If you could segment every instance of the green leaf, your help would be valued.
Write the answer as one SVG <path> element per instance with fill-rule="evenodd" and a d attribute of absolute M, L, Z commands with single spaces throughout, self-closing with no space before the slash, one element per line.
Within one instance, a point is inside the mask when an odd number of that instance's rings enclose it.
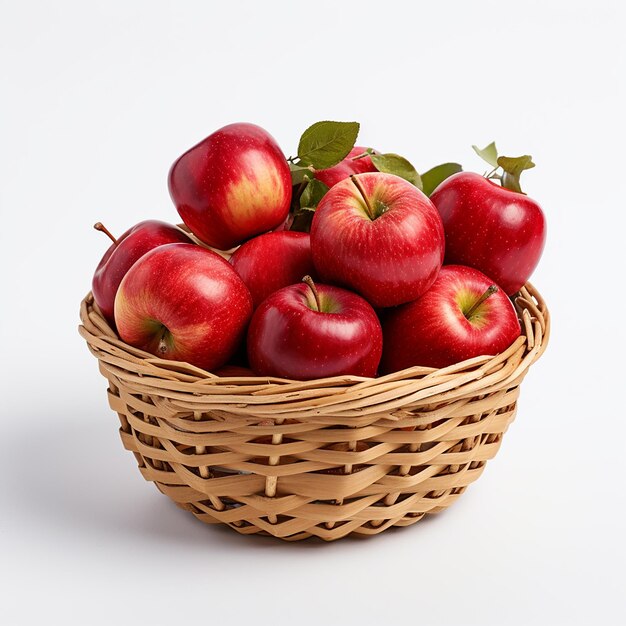
<path fill-rule="evenodd" d="M 520 184 L 520 179 L 522 172 L 536 166 L 530 155 L 524 155 L 519 157 L 508 157 L 502 156 L 497 159 L 497 165 L 501 167 L 504 171 L 501 182 L 502 186 L 506 188 L 519 193 L 523 193 Z"/>
<path fill-rule="evenodd" d="M 290 227 L 290 231 L 306 232 L 310 232 L 311 225 L 315 211 L 315 209 L 313 208 L 304 207 L 297 210 L 294 214 L 292 223 Z"/>
<path fill-rule="evenodd" d="M 300 208 L 315 208 L 329 189 L 330 188 L 317 179 L 312 179 L 304 190 L 300 198 Z"/>
<path fill-rule="evenodd" d="M 524 155 L 519 157 L 508 157 L 502 156 L 498 158 L 497 163 L 504 171 L 514 175 L 520 175 L 525 170 L 530 169 L 535 167 L 535 163 L 532 161 L 532 157 L 529 155 Z"/>
<path fill-rule="evenodd" d="M 399 155 L 390 153 L 384 154 L 372 154 L 371 157 L 372 162 L 379 172 L 397 175 L 411 183 L 421 190 L 422 188 L 422 182 L 420 176 L 414 166 L 406 159 Z"/>
<path fill-rule="evenodd" d="M 427 196 L 430 196 L 440 183 L 452 175 L 462 171 L 462 166 L 457 163 L 445 163 L 434 167 L 421 175 L 423 191 Z"/>
<path fill-rule="evenodd" d="M 313 179 L 314 174 L 310 166 L 302 166 L 291 163 L 289 165 L 291 173 L 292 186 L 300 185 L 305 180 L 309 180 Z"/>
<path fill-rule="evenodd" d="M 305 131 L 300 139 L 298 150 L 298 157 L 303 164 L 312 166 L 317 169 L 324 169 L 334 166 L 346 157 L 355 144 L 359 130 L 359 122 L 344 122 L 322 121 L 314 124 Z"/>
<path fill-rule="evenodd" d="M 475 145 L 471 145 L 474 150 L 480 157 L 494 168 L 498 167 L 498 157 L 497 150 L 495 142 L 492 142 L 482 149 L 480 149 Z"/>

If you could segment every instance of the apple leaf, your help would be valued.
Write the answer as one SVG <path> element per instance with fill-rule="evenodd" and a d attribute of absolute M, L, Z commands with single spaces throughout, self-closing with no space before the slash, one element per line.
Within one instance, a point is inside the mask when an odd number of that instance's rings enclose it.
<path fill-rule="evenodd" d="M 390 153 L 384 154 L 372 154 L 371 157 L 372 162 L 379 172 L 397 175 L 411 183 L 419 189 L 422 190 L 422 182 L 419 174 L 412 164 L 406 159 L 399 155 Z"/>
<path fill-rule="evenodd" d="M 423 191 L 427 196 L 430 196 L 440 183 L 452 175 L 462 171 L 462 166 L 457 163 L 445 163 L 434 167 L 421 175 Z"/>
<path fill-rule="evenodd" d="M 504 171 L 513 175 L 520 175 L 525 170 L 535 167 L 535 163 L 532 161 L 532 157 L 529 155 L 525 155 L 518 157 L 508 157 L 502 156 L 498 158 L 497 163 Z"/>
<path fill-rule="evenodd" d="M 291 163 L 289 165 L 291 173 L 292 185 L 293 186 L 299 185 L 306 180 L 311 180 L 314 174 L 312 170 L 309 166 L 302 166 Z"/>
<path fill-rule="evenodd" d="M 494 168 L 498 167 L 498 157 L 497 150 L 495 142 L 492 142 L 482 149 L 479 149 L 476 145 L 472 145 L 472 147 L 477 154 L 485 161 Z"/>
<path fill-rule="evenodd" d="M 300 139 L 298 147 L 298 158 L 302 164 L 311 166 L 317 169 L 324 169 L 332 167 L 344 159 L 354 146 L 358 135 L 360 124 L 355 122 L 320 121 L 307 128 Z"/>
<path fill-rule="evenodd" d="M 324 183 L 316 179 L 312 179 L 308 184 L 300 197 L 300 208 L 314 209 L 319 203 L 329 189 Z"/>
<path fill-rule="evenodd" d="M 520 179 L 522 172 L 536 166 L 530 155 L 525 155 L 518 157 L 508 157 L 502 156 L 497 159 L 497 163 L 504 171 L 501 182 L 502 186 L 506 188 L 519 193 L 523 193 L 520 184 Z"/>
<path fill-rule="evenodd" d="M 301 232 L 310 232 L 311 225 L 315 211 L 315 208 L 303 207 L 294 212 L 292 222 L 289 230 Z"/>

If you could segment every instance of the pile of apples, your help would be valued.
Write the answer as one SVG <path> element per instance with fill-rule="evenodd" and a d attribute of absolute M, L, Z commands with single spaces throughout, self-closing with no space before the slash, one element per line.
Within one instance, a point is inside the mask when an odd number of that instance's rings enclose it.
<path fill-rule="evenodd" d="M 93 281 L 93 295 L 99 309 L 124 342 L 165 359 L 183 361 L 220 375 L 269 376 L 304 380 L 342 375 L 371 377 L 415 366 L 442 367 L 480 355 L 494 355 L 504 350 L 521 334 L 520 323 L 510 298 L 524 285 L 540 259 L 545 239 L 545 218 L 539 205 L 522 192 L 518 182 L 522 171 L 534 166 L 530 157 L 499 157 L 493 143 L 478 152 L 492 167 L 485 175 L 463 171 L 459 164 L 445 163 L 420 175 L 406 158 L 355 145 L 359 129 L 357 122 L 327 122 L 314 123 L 301 137 L 296 157 L 286 158 L 275 140 L 256 124 L 236 123 L 218 130 L 176 159 L 169 173 L 169 192 L 187 230 L 155 220 L 140 222 L 116 239 L 99 223 L 95 225 L 114 241 L 98 265 Z"/>

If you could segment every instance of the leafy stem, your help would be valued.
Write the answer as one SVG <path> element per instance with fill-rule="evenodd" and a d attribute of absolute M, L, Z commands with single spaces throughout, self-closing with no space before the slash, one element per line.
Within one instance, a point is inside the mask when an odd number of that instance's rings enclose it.
<path fill-rule="evenodd" d="M 299 207 L 299 201 L 302 194 L 309 183 L 310 182 L 308 178 L 305 178 L 300 184 L 293 195 L 292 202 L 293 206 Z"/>
<path fill-rule="evenodd" d="M 475 152 L 493 168 L 493 169 L 484 176 L 490 180 L 499 180 L 502 187 L 520 193 L 524 193 L 521 188 L 520 183 L 520 179 L 522 172 L 535 166 L 530 155 L 524 155 L 517 157 L 498 156 L 498 154 L 495 142 L 492 142 L 483 149 L 479 149 L 476 145 L 472 146 Z M 501 174 L 497 173 L 499 169 L 503 170 Z"/>

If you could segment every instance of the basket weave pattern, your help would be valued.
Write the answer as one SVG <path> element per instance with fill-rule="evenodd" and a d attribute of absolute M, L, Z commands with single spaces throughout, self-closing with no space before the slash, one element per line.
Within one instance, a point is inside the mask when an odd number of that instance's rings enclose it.
<path fill-rule="evenodd" d="M 108 395 L 111 408 L 120 416 L 122 445 L 134 454 L 144 478 L 203 522 L 227 524 L 242 534 L 264 533 L 292 541 L 314 536 L 330 541 L 350 534 L 373 535 L 393 526 L 405 526 L 451 505 L 482 472 L 486 462 L 497 453 L 504 433 L 514 418 L 520 384 L 530 365 L 544 352 L 549 334 L 549 313 L 539 293 L 528 283 L 514 301 L 524 333 L 507 351 L 495 357 L 478 357 L 444 369 L 416 367 L 375 379 L 346 376 L 302 382 L 272 378 L 220 377 L 186 364 L 165 361 L 123 343 L 103 319 L 90 293 L 82 302 L 80 331 L 109 383 Z"/>

